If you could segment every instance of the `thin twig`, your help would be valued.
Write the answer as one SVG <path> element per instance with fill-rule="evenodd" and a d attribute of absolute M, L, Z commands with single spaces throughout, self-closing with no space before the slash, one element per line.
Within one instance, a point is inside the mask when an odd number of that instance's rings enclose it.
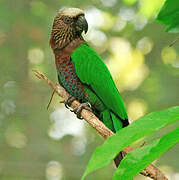
<path fill-rule="evenodd" d="M 51 95 L 51 97 L 47 106 L 47 110 L 48 110 L 54 96 L 55 92 L 55 91 L 54 89 Z"/>
<path fill-rule="evenodd" d="M 179 35 L 174 41 L 169 44 L 169 47 L 171 47 L 176 43 L 179 38 Z"/>
<path fill-rule="evenodd" d="M 87 110 L 83 109 L 81 113 L 82 118 L 88 122 L 98 133 L 106 139 L 107 138 L 115 134 L 103 124 L 93 113 Z M 51 81 L 44 75 L 35 70 L 32 70 L 36 76 L 40 79 L 44 80 L 58 95 L 64 99 L 66 99 L 70 96 L 65 90 L 65 89 L 58 84 Z M 152 179 L 157 180 L 168 180 L 160 170 L 152 164 L 150 164 L 145 170 L 141 172 L 141 174 Z M 129 146 L 124 149 L 123 148 L 123 153 L 126 154 L 130 153 L 129 152 L 133 151 L 133 148 Z M 76 100 L 74 100 L 71 105 L 71 109 L 72 107 L 73 109 L 80 105 L 80 103 Z"/>

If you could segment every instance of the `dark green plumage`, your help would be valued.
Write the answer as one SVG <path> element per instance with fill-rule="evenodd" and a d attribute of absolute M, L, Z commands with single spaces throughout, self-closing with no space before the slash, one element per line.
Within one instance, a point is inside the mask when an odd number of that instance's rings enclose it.
<path fill-rule="evenodd" d="M 77 75 L 81 82 L 88 85 L 89 86 L 84 86 L 85 88 L 84 89 L 89 98 L 90 103 L 95 106 L 95 107 L 100 113 L 100 117 L 109 128 L 115 132 L 120 129 L 122 128 L 122 124 L 124 124 L 124 126 L 128 125 L 128 118 L 123 102 L 117 89 L 110 73 L 106 66 L 101 59 L 97 53 L 89 46 L 85 43 L 84 43 L 74 50 L 71 56 L 74 66 Z"/>

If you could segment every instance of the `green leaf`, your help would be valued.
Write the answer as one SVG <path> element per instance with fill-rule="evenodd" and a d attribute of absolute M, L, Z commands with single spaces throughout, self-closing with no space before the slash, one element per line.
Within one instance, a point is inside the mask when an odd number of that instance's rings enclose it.
<path fill-rule="evenodd" d="M 173 146 L 177 143 L 179 142 L 179 127 L 171 132 L 165 135 L 161 138 L 156 140 L 152 143 L 141 148 L 139 148 L 133 151 L 126 155 L 124 159 L 121 162 L 119 166 L 114 175 L 113 180 L 119 180 L 117 179 L 124 180 L 131 180 L 145 168 L 155 160 L 167 151 Z"/>
<path fill-rule="evenodd" d="M 111 162 L 117 155 L 123 149 L 132 143 L 141 138 L 159 129 L 168 125 L 169 124 L 174 122 L 179 119 L 179 106 L 171 108 L 165 110 L 151 113 L 147 115 L 140 118 L 127 127 L 122 129 L 119 131 L 114 135 L 110 137 L 105 141 L 103 145 L 99 146 L 94 152 L 89 162 L 85 172 L 82 178 L 82 180 L 90 173 L 98 169 L 103 167 Z"/>
<path fill-rule="evenodd" d="M 164 5 L 159 13 L 157 18 L 156 20 L 164 24 L 168 25 L 167 32 L 171 32 L 175 33 L 179 32 L 179 1 L 177 0 L 166 0 L 165 4 Z"/>
<path fill-rule="evenodd" d="M 177 33 L 179 32 L 179 24 L 177 25 L 172 25 L 174 24 L 170 25 L 169 26 L 166 30 L 166 32 Z"/>

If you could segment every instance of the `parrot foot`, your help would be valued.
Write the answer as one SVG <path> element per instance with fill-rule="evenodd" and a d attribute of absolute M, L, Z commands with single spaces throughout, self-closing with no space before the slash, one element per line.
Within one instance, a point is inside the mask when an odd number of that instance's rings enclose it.
<path fill-rule="evenodd" d="M 85 109 L 91 112 L 92 112 L 91 105 L 89 102 L 85 102 L 87 103 L 82 103 L 72 111 L 77 115 L 78 120 L 79 119 L 84 119 L 81 117 L 81 113 L 83 109 Z"/>
<path fill-rule="evenodd" d="M 73 110 L 70 106 L 72 103 L 76 98 L 73 96 L 69 96 L 64 102 L 66 108 L 69 109 L 71 110 L 69 111 L 73 111 Z"/>

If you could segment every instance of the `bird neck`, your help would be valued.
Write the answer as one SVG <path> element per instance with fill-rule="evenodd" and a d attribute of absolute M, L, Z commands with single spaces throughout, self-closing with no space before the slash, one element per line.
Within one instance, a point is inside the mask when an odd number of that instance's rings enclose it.
<path fill-rule="evenodd" d="M 83 38 L 81 37 L 79 37 L 75 39 L 65 46 L 66 47 L 60 48 L 54 48 L 51 46 L 53 50 L 55 57 L 55 62 L 58 70 L 61 66 L 62 67 L 69 63 L 71 54 L 73 53 L 73 51 L 83 43 L 85 42 Z"/>

